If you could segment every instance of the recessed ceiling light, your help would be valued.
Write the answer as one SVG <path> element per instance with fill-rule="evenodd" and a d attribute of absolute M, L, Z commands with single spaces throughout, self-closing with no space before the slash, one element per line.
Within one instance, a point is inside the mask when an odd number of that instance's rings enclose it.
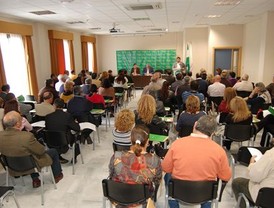
<path fill-rule="evenodd" d="M 75 0 L 60 0 L 61 3 L 70 3 L 74 1 Z"/>
<path fill-rule="evenodd" d="M 213 4 L 216 6 L 228 6 L 241 4 L 239 3 L 242 1 L 238 0 L 218 0 Z"/>
<path fill-rule="evenodd" d="M 56 14 L 56 13 L 49 10 L 43 10 L 41 11 L 34 11 L 30 12 L 30 13 L 38 15 L 45 15 Z"/>
<path fill-rule="evenodd" d="M 208 18 L 218 18 L 222 16 L 220 15 L 206 15 L 203 17 Z"/>
<path fill-rule="evenodd" d="M 173 24 L 177 24 L 181 22 L 180 21 L 172 21 Z"/>
<path fill-rule="evenodd" d="M 142 17 L 144 18 L 133 18 L 134 21 L 147 21 L 151 19 L 147 17 Z"/>

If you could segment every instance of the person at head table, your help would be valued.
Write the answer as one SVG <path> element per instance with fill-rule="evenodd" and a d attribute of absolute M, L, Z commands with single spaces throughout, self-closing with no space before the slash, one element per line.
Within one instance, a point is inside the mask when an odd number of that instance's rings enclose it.
<path fill-rule="evenodd" d="M 143 68 L 143 75 L 147 75 L 148 76 L 153 74 L 154 73 L 154 69 L 149 65 L 151 64 L 147 64 L 145 68 Z"/>
<path fill-rule="evenodd" d="M 135 64 L 134 62 L 133 67 L 131 70 L 131 75 L 133 76 L 140 75 L 140 69 L 136 63 Z"/>

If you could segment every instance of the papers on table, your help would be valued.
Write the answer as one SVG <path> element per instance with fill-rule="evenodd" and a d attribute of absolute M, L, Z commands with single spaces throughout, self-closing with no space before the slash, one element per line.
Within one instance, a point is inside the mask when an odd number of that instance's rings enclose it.
<path fill-rule="evenodd" d="M 255 159 L 256 162 L 261 158 L 263 154 L 262 153 L 261 151 L 255 148 L 249 147 L 247 148 L 252 156 L 256 156 Z"/>

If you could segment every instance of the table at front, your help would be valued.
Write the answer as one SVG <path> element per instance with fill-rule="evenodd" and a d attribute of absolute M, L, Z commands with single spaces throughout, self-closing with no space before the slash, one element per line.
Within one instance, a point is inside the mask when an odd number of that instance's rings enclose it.
<path fill-rule="evenodd" d="M 139 75 L 135 76 L 132 76 L 132 79 L 134 83 L 135 88 L 143 88 L 150 83 L 151 77 L 152 76 L 146 76 Z"/>

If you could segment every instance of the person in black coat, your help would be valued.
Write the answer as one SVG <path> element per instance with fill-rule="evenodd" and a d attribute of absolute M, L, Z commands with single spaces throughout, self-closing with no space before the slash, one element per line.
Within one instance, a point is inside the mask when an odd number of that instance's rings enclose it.
<path fill-rule="evenodd" d="M 45 120 L 45 129 L 51 131 L 62 131 L 66 132 L 67 136 L 68 143 L 72 145 L 75 141 L 75 135 L 72 135 L 71 130 L 78 132 L 80 131 L 80 127 L 78 123 L 76 123 L 72 115 L 69 113 L 63 111 L 64 102 L 62 99 L 58 98 L 54 101 L 55 112 L 46 115 Z M 60 156 L 60 154 L 66 153 L 69 150 L 68 145 L 57 150 L 59 154 L 60 161 L 62 163 L 68 162 L 68 161 Z M 79 144 L 76 143 L 75 150 L 75 159 L 80 153 Z"/>

